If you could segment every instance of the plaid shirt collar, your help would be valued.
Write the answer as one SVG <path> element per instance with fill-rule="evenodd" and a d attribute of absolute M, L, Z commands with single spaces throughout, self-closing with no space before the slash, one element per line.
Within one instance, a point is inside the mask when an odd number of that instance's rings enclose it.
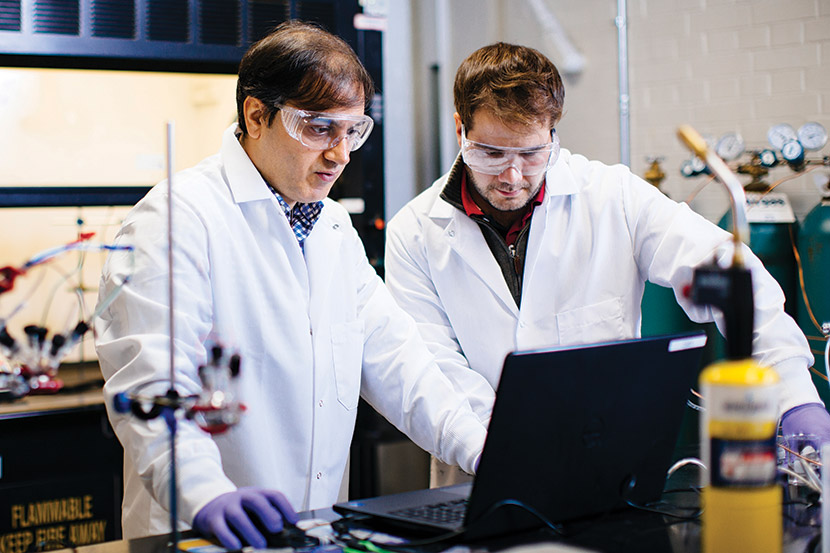
<path fill-rule="evenodd" d="M 301 248 L 304 248 L 304 242 L 311 232 L 314 225 L 319 218 L 324 205 L 322 201 L 307 203 L 295 203 L 292 209 L 288 205 L 277 191 L 272 188 L 271 189 L 289 222 L 295 236 Z"/>

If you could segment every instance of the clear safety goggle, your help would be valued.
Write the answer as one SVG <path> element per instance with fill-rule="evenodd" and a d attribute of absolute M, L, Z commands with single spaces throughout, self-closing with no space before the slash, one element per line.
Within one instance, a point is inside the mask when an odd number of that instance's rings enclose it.
<path fill-rule="evenodd" d="M 544 172 L 554 164 L 558 158 L 560 149 L 559 140 L 555 130 L 551 130 L 551 142 L 537 146 L 527 148 L 505 147 L 475 142 L 467 139 L 465 129 L 462 124 L 462 157 L 465 164 L 473 170 L 487 175 L 499 175 L 512 166 L 524 176 L 533 176 Z"/>
<path fill-rule="evenodd" d="M 307 147 L 317 150 L 328 150 L 338 145 L 342 139 L 347 139 L 350 151 L 354 151 L 361 147 L 368 138 L 373 127 L 373 119 L 366 115 L 359 115 L 355 116 L 302 110 L 283 105 L 279 105 L 282 121 L 285 128 L 289 135 Z"/>

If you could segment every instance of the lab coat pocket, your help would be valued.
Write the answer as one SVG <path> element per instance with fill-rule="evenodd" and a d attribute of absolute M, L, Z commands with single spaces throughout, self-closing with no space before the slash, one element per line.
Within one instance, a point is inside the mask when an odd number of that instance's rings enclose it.
<path fill-rule="evenodd" d="M 596 343 L 596 342 L 622 339 L 625 335 L 625 330 L 623 318 L 623 304 L 621 298 L 613 298 L 598 303 L 580 307 L 557 314 L 557 324 L 559 332 L 559 343 L 563 345 Z"/>
<path fill-rule="evenodd" d="M 363 352 L 364 332 L 364 321 L 354 321 L 352 322 L 332 325 L 332 349 L 334 374 L 338 400 L 348 411 L 357 408 L 359 397 Z"/>

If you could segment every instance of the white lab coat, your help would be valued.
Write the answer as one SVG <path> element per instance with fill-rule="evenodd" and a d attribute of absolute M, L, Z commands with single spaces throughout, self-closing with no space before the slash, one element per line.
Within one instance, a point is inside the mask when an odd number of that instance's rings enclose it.
<path fill-rule="evenodd" d="M 276 199 L 236 139 L 233 126 L 225 132 L 220 152 L 174 178 L 176 374 L 182 393 L 196 393 L 200 386 L 196 368 L 206 360 L 205 340 L 213 336 L 238 349 L 242 357 L 240 395 L 247 409 L 239 425 L 213 439 L 186 420 L 179 423 L 178 446 L 179 518 L 187 524 L 210 499 L 241 486 L 259 486 L 282 491 L 297 510 L 327 507 L 336 501 L 344 473 L 360 394 L 423 449 L 473 472 L 486 432 L 467 402 L 438 369 L 409 316 L 396 305 L 368 261 L 346 210 L 329 199 L 306 242 L 304 256 Z M 116 242 L 136 245 L 136 264 L 132 281 L 96 322 L 96 346 L 106 383 L 104 388 L 110 420 L 125 449 L 124 537 L 131 538 L 169 531 L 168 514 L 170 463 L 167 430 L 160 418 L 149 423 L 111 410 L 113 394 L 169 375 L 166 222 L 167 182 L 157 186 L 128 214 Z M 100 297 L 105 297 L 121 276 L 131 271 L 128 255 L 114 253 L 104 269 Z M 148 389 L 152 394 L 166 391 L 166 383 Z"/>
<path fill-rule="evenodd" d="M 534 210 L 525 260 L 521 306 L 517 307 L 498 265 L 476 222 L 439 196 L 453 170 L 405 206 L 388 223 L 385 263 L 387 285 L 398 303 L 413 316 L 442 369 L 467 396 L 485 421 L 492 403 L 505 355 L 514 350 L 632 338 L 640 335 L 641 303 L 645 280 L 674 288 L 678 300 L 691 319 L 700 323 L 722 318 L 711 309 L 692 305 L 681 291 L 691 282 L 693 267 L 711 260 L 716 249 L 723 260 L 731 253 L 730 235 L 683 205 L 671 200 L 623 166 L 608 166 L 564 150 L 547 174 L 544 202 Z M 747 264 L 752 267 L 755 302 L 754 354 L 760 363 L 774 367 L 783 378 L 781 412 L 799 404 L 820 401 L 807 370 L 813 360 L 806 339 L 793 320 L 783 310 L 784 294 L 753 254 L 747 252 Z"/>

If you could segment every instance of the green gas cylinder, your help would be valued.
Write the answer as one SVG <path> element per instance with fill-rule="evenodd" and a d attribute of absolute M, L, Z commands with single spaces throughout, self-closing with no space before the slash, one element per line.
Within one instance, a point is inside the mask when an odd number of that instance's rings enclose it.
<path fill-rule="evenodd" d="M 830 194 L 810 211 L 803 221 L 798 234 L 797 245 L 803 272 L 805 289 L 812 313 L 819 327 L 826 322 L 830 322 Z M 811 317 L 801 293 L 798 293 L 797 321 L 807 337 L 816 360 L 815 370 L 826 376 L 827 370 L 824 357 L 826 343 L 821 331 Z M 826 380 L 813 373 L 813 380 L 825 404 L 830 406 L 830 388 Z"/>
<path fill-rule="evenodd" d="M 792 208 L 786 195 L 782 193 L 747 192 L 747 218 L 750 230 L 749 241 L 750 248 L 781 287 L 785 296 L 785 309 L 795 320 L 798 291 L 797 267 L 793 250 L 793 240 L 797 234 L 797 224 Z M 726 343 L 720 335 L 710 336 L 710 344 L 715 352 L 715 358 L 722 358 Z M 731 210 L 727 212 L 718 223 L 721 228 L 731 231 L 732 225 Z"/>
<path fill-rule="evenodd" d="M 677 302 L 672 288 L 660 286 L 646 281 L 643 297 L 641 301 L 641 333 L 644 337 L 698 330 L 702 326 L 691 321 Z M 663 158 L 658 156 L 650 156 L 645 159 L 650 165 L 648 169 L 643 175 L 645 180 L 662 191 L 660 186 L 666 175 L 659 165 Z"/>
<path fill-rule="evenodd" d="M 700 326 L 691 321 L 677 302 L 672 288 L 663 287 L 646 281 L 641 307 L 642 316 L 641 325 L 641 335 L 646 336 L 652 336 L 696 330 Z"/>
<path fill-rule="evenodd" d="M 764 194 L 754 193 L 747 193 L 747 218 L 749 222 L 751 250 L 763 263 L 768 272 L 773 276 L 782 288 L 786 298 L 785 309 L 791 316 L 796 317 L 798 284 L 797 269 L 793 248 L 793 240 L 797 234 L 796 220 L 785 194 L 776 193 Z M 731 212 L 727 212 L 719 222 L 719 227 L 731 230 Z"/>

